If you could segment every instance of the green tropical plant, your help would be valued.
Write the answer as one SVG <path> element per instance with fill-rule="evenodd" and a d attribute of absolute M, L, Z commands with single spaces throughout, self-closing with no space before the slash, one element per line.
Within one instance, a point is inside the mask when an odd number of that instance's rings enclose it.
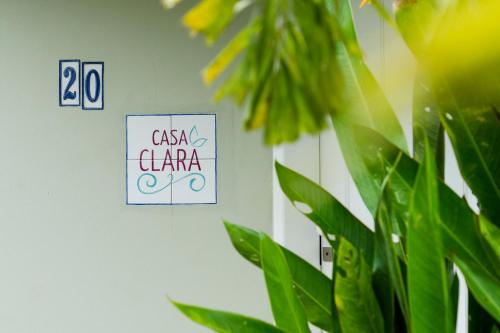
<path fill-rule="evenodd" d="M 218 332 L 309 332 L 309 323 L 329 332 L 455 332 L 458 301 L 457 267 L 464 275 L 469 292 L 468 322 L 470 332 L 498 332 L 500 319 L 500 153 L 500 117 L 499 106 L 500 47 L 495 39 L 500 31 L 500 4 L 493 0 L 395 0 L 393 16 L 376 0 L 370 3 L 390 25 L 397 29 L 418 61 L 419 72 L 415 79 L 413 119 L 413 154 L 408 148 L 402 129 L 392 108 L 365 62 L 357 39 L 350 0 L 202 0 L 184 16 L 184 23 L 195 33 L 201 33 L 213 44 L 239 13 L 250 20 L 202 73 L 209 85 L 226 69 L 234 66 L 214 97 L 218 100 L 227 96 L 246 109 L 246 129 L 264 127 L 264 140 L 269 144 L 296 140 L 301 133 L 316 133 L 324 128 L 330 118 L 352 177 L 375 222 L 375 230 L 370 230 L 333 196 L 312 181 L 278 163 L 276 172 L 283 191 L 292 203 L 306 205 L 311 209 L 303 213 L 319 228 L 334 250 L 333 272 L 330 278 L 261 232 L 225 222 L 226 229 L 235 248 L 244 258 L 263 270 L 275 323 L 270 324 L 240 315 L 174 303 L 189 318 Z M 478 199 L 481 211 L 477 213 L 444 183 L 444 133 L 450 138 L 462 176 Z M 163 0 L 170 7 L 181 0 Z"/>

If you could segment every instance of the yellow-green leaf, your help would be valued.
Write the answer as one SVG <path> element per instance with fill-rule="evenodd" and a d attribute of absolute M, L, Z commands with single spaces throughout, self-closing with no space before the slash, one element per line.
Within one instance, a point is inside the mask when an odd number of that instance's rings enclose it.
<path fill-rule="evenodd" d="M 493 224 L 485 217 L 481 215 L 479 218 L 479 228 L 480 232 L 488 246 L 489 249 L 492 255 L 496 256 L 496 261 L 499 262 L 500 260 L 500 230 L 497 226 Z"/>
<path fill-rule="evenodd" d="M 190 29 L 192 34 L 194 35 L 201 32 L 205 34 L 208 43 L 212 43 L 218 38 L 220 34 L 233 18 L 234 10 L 234 6 L 238 0 L 202 0 L 185 15 L 182 22 Z"/>
<path fill-rule="evenodd" d="M 335 294 L 334 296 L 340 323 L 343 332 L 356 333 L 380 333 L 384 332 L 384 324 L 381 311 L 372 288 L 371 273 L 370 268 L 358 251 L 358 249 L 345 239 L 341 238 L 337 254 L 335 282 Z"/>
<path fill-rule="evenodd" d="M 260 26 L 254 23 L 246 27 L 242 30 L 233 38 L 207 67 L 203 71 L 203 78 L 206 84 L 211 84 L 234 60 L 242 51 L 246 49 L 253 35 L 258 31 Z"/>

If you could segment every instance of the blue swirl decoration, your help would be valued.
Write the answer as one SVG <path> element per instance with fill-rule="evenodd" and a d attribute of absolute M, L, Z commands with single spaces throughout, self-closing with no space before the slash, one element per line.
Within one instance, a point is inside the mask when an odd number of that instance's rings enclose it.
<path fill-rule="evenodd" d="M 199 134 L 196 126 L 193 126 L 189 134 L 189 141 L 192 147 L 199 148 L 206 144 L 208 140 L 208 139 L 203 137 L 199 137 Z"/>
<path fill-rule="evenodd" d="M 193 172 L 179 178 L 175 180 L 172 174 L 167 174 L 167 180 L 166 184 L 162 185 L 158 185 L 158 178 L 153 174 L 149 173 L 145 173 L 138 177 L 137 182 L 137 187 L 139 191 L 143 194 L 150 195 L 158 193 L 168 188 L 174 184 L 184 180 L 189 180 L 188 184 L 190 189 L 194 192 L 200 192 L 205 187 L 206 183 L 205 177 L 202 173 Z"/>

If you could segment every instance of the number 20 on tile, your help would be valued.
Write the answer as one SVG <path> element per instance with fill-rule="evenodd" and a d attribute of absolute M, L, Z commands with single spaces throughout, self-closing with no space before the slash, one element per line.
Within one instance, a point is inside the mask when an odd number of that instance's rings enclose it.
<path fill-rule="evenodd" d="M 59 60 L 59 104 L 61 107 L 74 106 L 82 106 L 83 110 L 104 110 L 104 62 L 82 62 L 79 60 Z"/>

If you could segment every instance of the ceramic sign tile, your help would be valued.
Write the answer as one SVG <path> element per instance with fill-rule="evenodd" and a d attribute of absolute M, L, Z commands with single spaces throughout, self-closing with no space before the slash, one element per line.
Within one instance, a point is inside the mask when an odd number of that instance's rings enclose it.
<path fill-rule="evenodd" d="M 173 172 L 173 176 L 174 182 L 172 186 L 172 204 L 178 204 L 214 203 L 215 201 L 214 195 L 216 190 L 216 183 L 214 178 L 208 175 L 215 175 L 216 172 L 215 159 L 204 159 L 200 160 L 199 167 L 194 168 L 190 171 L 180 168 Z"/>
<path fill-rule="evenodd" d="M 73 107 L 81 105 L 83 110 L 104 110 L 104 62 L 82 62 L 78 59 L 72 60 L 59 60 L 59 105 L 62 107 Z"/>
<path fill-rule="evenodd" d="M 104 110 L 104 62 L 82 62 L 82 91 L 83 89 L 82 108 L 85 110 Z"/>
<path fill-rule="evenodd" d="M 181 204 L 217 204 L 217 155 L 216 132 L 216 114 L 166 114 L 164 115 L 129 115 L 126 120 L 127 204 L 138 205 L 156 204 L 160 205 Z"/>
<path fill-rule="evenodd" d="M 149 170 L 146 172 L 142 172 L 141 160 L 127 160 L 127 204 L 165 204 L 167 205 L 172 203 L 172 191 L 169 185 L 171 181 L 172 169 L 168 166 L 159 171 L 153 170 Z M 163 161 L 158 160 L 154 162 L 158 165 L 162 165 Z"/>
<path fill-rule="evenodd" d="M 127 116 L 127 159 L 139 159 L 144 158 L 147 152 L 152 159 L 163 159 L 169 150 L 171 155 L 170 139 L 169 139 L 171 127 L 171 116 L 151 116 L 146 115 L 142 116 Z M 144 151 L 144 149 L 153 146 L 156 148 L 149 152 Z"/>
<path fill-rule="evenodd" d="M 214 159 L 216 155 L 215 146 L 215 128 L 213 125 L 215 115 L 188 115 L 180 117 L 172 117 L 172 130 L 178 133 L 184 132 L 186 134 L 186 138 L 189 144 L 187 147 L 187 154 L 190 155 L 195 149 L 199 158 L 204 159 Z"/>
<path fill-rule="evenodd" d="M 65 106 L 80 106 L 80 60 L 61 60 L 59 63 L 59 105 L 64 107 Z"/>

